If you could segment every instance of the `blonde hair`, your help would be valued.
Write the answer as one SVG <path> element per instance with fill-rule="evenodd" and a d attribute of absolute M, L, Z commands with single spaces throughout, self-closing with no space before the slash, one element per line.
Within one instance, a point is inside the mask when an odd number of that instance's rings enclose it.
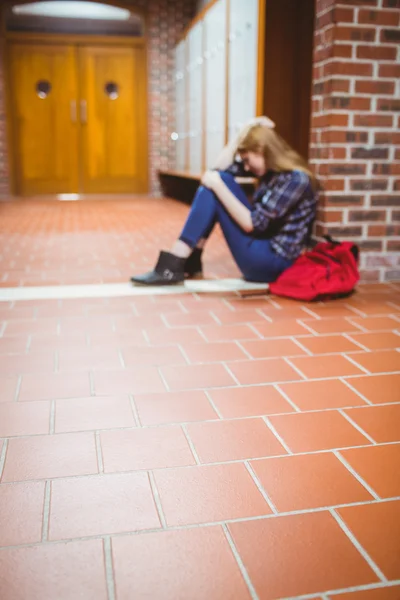
<path fill-rule="evenodd" d="M 289 145 L 274 129 L 259 124 L 255 124 L 250 128 L 238 142 L 237 151 L 239 154 L 249 152 L 256 152 L 263 155 L 268 169 L 279 172 L 297 170 L 303 171 L 309 178 L 314 189 L 318 188 L 318 183 L 307 162 L 293 149 Z"/>

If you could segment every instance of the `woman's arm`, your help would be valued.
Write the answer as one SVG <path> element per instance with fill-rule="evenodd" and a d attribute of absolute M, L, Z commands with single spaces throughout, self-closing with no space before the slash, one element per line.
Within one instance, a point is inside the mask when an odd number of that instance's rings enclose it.
<path fill-rule="evenodd" d="M 253 229 L 252 214 L 250 210 L 239 201 L 222 180 L 219 173 L 214 171 L 207 171 L 203 176 L 201 182 L 202 184 L 212 190 L 230 215 L 246 233 L 250 233 Z"/>
<path fill-rule="evenodd" d="M 235 157 L 240 140 L 244 137 L 252 125 L 259 123 L 267 127 L 274 128 L 275 124 L 272 120 L 265 116 L 260 116 L 250 120 L 242 129 L 241 129 L 236 137 L 224 147 L 217 159 L 214 168 L 220 170 L 224 170 L 234 162 Z"/>

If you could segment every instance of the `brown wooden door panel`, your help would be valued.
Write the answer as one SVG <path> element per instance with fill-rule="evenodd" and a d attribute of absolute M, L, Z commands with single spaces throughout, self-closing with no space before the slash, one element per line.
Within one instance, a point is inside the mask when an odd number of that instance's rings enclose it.
<path fill-rule="evenodd" d="M 79 48 L 80 98 L 81 120 L 82 180 L 83 190 L 88 193 L 99 192 L 111 193 L 126 192 L 140 193 L 147 191 L 147 139 L 145 89 L 145 57 L 143 48 L 104 47 L 91 46 Z"/>
<path fill-rule="evenodd" d="M 12 104 L 14 131 L 14 143 L 17 173 L 17 191 L 24 195 L 70 192 L 76 192 L 78 187 L 77 176 L 77 126 L 74 109 L 77 98 L 77 81 L 75 51 L 74 46 L 60 45 L 19 44 L 11 44 L 10 53 L 10 71 L 12 86 Z M 42 94 L 40 90 L 50 86 L 47 93 Z"/>

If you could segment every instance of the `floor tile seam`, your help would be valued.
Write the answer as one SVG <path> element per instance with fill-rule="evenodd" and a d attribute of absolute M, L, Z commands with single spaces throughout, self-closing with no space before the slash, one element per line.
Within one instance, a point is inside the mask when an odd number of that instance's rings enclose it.
<path fill-rule="evenodd" d="M 152 496 L 160 524 L 160 528 L 163 530 L 169 529 L 167 522 L 166 516 L 165 516 L 162 504 L 161 496 L 159 492 L 155 476 L 154 471 L 149 470 L 147 473 L 148 478 Z"/>
<path fill-rule="evenodd" d="M 381 582 L 387 582 L 388 580 L 382 571 L 375 562 L 370 555 L 359 541 L 355 535 L 351 530 L 339 513 L 333 508 L 329 510 L 329 511 L 332 516 L 353 545 L 358 551 Z"/>
<path fill-rule="evenodd" d="M 247 461 L 244 462 L 245 466 L 252 480 L 256 486 L 258 490 L 267 504 L 273 515 L 278 515 L 279 513 L 278 509 L 277 509 L 264 486 L 262 484 L 251 464 Z"/>
<path fill-rule="evenodd" d="M 350 425 L 356 429 L 367 439 L 375 446 L 378 442 L 369 434 L 355 421 L 342 409 L 338 409 L 338 412 L 348 421 Z M 359 407 L 362 408 L 370 408 L 368 407 Z M 399 433 L 399 440 L 400 438 L 400 431 Z"/>
<path fill-rule="evenodd" d="M 343 465 L 353 476 L 369 493 L 375 500 L 383 500 L 376 492 L 365 480 L 357 471 L 356 469 L 352 467 L 348 461 L 338 452 L 333 453 L 336 457 Z"/>
<path fill-rule="evenodd" d="M 187 429 L 185 425 L 181 425 L 181 429 L 184 435 L 189 448 L 197 466 L 200 466 L 202 463 L 199 456 L 195 443 L 193 442 Z"/>
<path fill-rule="evenodd" d="M 111 541 L 111 536 L 105 536 L 103 539 L 103 546 L 104 566 L 108 600 L 116 600 L 116 584 L 115 579 L 113 559 Z"/>
<path fill-rule="evenodd" d="M 44 542 L 48 541 L 49 537 L 50 514 L 51 506 L 51 487 L 52 485 L 50 480 L 45 480 L 45 486 L 43 504 L 42 526 L 41 541 Z"/>
<path fill-rule="evenodd" d="M 377 581 L 373 583 L 345 588 L 335 589 L 328 590 L 322 593 L 318 593 L 306 594 L 293 597 L 293 596 L 281 598 L 279 600 L 319 600 L 321 596 L 325 600 L 333 600 L 338 595 L 367 591 L 378 589 L 384 589 L 400 585 L 400 579 L 398 580 L 393 580 L 385 582 Z"/>
<path fill-rule="evenodd" d="M 41 546 L 49 546 L 53 545 L 102 539 L 107 537 L 116 538 L 167 532 L 215 527 L 220 527 L 227 526 L 231 524 L 261 521 L 324 513 L 333 515 L 334 512 L 343 508 L 352 508 L 375 504 L 382 504 L 395 501 L 400 501 L 400 497 L 376 502 L 360 502 L 349 504 L 336 505 L 286 512 L 262 514 L 249 517 L 242 517 L 209 522 L 189 523 L 181 525 L 169 525 L 166 523 L 164 528 L 160 521 L 160 526 L 154 527 L 134 529 L 127 531 L 117 531 L 110 533 L 100 533 L 96 534 L 55 539 L 40 540 L 23 544 L 0 546 L 0 553 L 7 550 Z M 380 579 L 383 584 L 397 581 L 385 579 Z"/>
<path fill-rule="evenodd" d="M 226 524 L 225 523 L 222 527 L 225 537 L 244 581 L 246 585 L 252 600 L 259 600 L 259 597 L 252 582 L 244 563 L 236 546 L 233 539 L 231 534 Z"/>

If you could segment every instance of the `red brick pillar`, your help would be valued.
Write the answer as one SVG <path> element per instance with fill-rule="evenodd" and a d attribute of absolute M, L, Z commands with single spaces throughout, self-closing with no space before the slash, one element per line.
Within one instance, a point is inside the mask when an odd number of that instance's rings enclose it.
<path fill-rule="evenodd" d="M 329 232 L 340 239 L 354 239 L 362 248 L 361 268 L 363 281 L 380 281 L 400 279 L 400 84 L 399 44 L 400 0 L 316 0 L 316 22 L 314 48 L 310 160 L 323 186 L 317 229 L 318 234 Z"/>

